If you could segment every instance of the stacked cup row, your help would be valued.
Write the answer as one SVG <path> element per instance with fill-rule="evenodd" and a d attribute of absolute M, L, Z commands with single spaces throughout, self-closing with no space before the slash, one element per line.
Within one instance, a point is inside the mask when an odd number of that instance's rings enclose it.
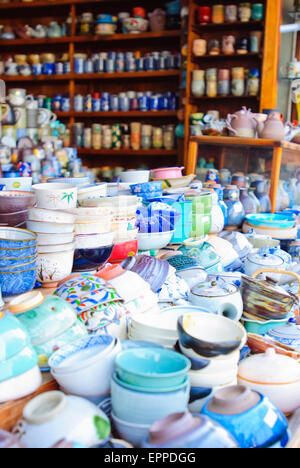
<path fill-rule="evenodd" d="M 189 387 L 188 372 L 190 368 L 190 360 L 177 353 L 158 347 L 154 348 L 143 348 L 129 349 L 120 353 L 117 357 L 115 363 L 115 371 L 111 382 L 112 417 L 116 430 L 121 437 L 130 442 L 135 446 L 139 446 L 148 435 L 151 424 L 159 418 L 173 413 L 186 411 L 189 398 Z"/>
<path fill-rule="evenodd" d="M 77 207 L 77 187 L 67 184 L 39 184 L 32 187 L 37 199 L 37 207 L 29 209 L 28 214 L 27 228 L 37 234 L 38 238 L 38 245 L 37 250 L 38 254 L 37 263 L 37 279 L 42 283 L 44 287 L 56 287 L 59 282 L 68 276 L 72 271 L 75 247 L 74 236 L 74 231 L 75 215 L 66 211 Z"/>
<path fill-rule="evenodd" d="M 112 229 L 112 213 L 110 209 L 105 207 L 93 207 L 87 208 L 83 207 L 79 207 L 69 211 L 75 216 L 75 243 L 74 270 L 78 272 L 96 270 L 105 265 L 111 255 L 114 244 L 115 233 Z"/>

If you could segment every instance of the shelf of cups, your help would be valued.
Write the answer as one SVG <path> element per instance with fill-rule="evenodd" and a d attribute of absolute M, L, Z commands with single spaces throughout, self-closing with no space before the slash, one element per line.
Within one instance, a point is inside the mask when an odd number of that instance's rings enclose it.
<path fill-rule="evenodd" d="M 138 34 L 117 34 L 109 36 L 65 36 L 57 38 L 46 38 L 38 39 L 32 38 L 22 39 L 0 40 L 0 46 L 9 46 L 38 45 L 48 45 L 76 43 L 86 43 L 118 41 L 130 41 L 149 40 L 167 38 L 180 38 L 181 34 L 180 31 L 172 30 L 173 31 L 153 32 L 149 32 Z"/>
<path fill-rule="evenodd" d="M 72 74 L 53 75 L 25 76 L 18 75 L 10 76 L 6 75 L 0 76 L 0 80 L 3 80 L 7 82 L 18 82 L 53 81 L 66 81 L 73 80 L 77 81 L 92 80 L 96 80 L 125 79 L 140 79 L 155 78 L 159 79 L 170 78 L 178 78 L 182 72 L 179 70 L 167 70 L 165 71 L 159 71 L 137 72 L 112 73 L 101 73 L 79 74 L 72 73 Z"/>
<path fill-rule="evenodd" d="M 152 149 L 148 150 L 140 149 L 141 150 L 125 149 L 118 150 L 110 149 L 100 149 L 100 150 L 80 148 L 78 146 L 77 150 L 79 155 L 111 156 L 167 156 L 178 156 L 178 149 L 170 150 L 165 150 L 164 148 L 160 149 Z"/>
<path fill-rule="evenodd" d="M 131 111 L 125 112 L 119 111 L 113 112 L 115 111 L 103 112 L 79 112 L 71 111 L 69 112 L 56 112 L 56 115 L 60 118 L 72 118 L 70 117 L 91 119 L 98 118 L 158 118 L 177 118 L 177 111 L 150 111 L 146 112 L 140 111 Z"/>
<path fill-rule="evenodd" d="M 201 34 L 205 32 L 212 31 L 224 31 L 249 30 L 264 30 L 264 21 L 253 21 L 245 22 L 237 21 L 230 23 L 213 23 L 194 25 L 193 29 L 196 34 Z"/>

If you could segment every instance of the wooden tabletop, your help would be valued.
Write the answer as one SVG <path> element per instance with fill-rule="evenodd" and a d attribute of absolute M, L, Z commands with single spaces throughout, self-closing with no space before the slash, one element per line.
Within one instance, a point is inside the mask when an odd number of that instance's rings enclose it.
<path fill-rule="evenodd" d="M 263 147 L 276 148 L 281 147 L 281 148 L 300 152 L 300 145 L 282 140 L 277 140 L 254 138 L 228 137 L 218 136 L 198 136 L 196 137 L 191 137 L 190 141 L 196 142 L 203 145 L 205 144 L 209 145 L 222 146 L 238 146 L 259 147 Z"/>

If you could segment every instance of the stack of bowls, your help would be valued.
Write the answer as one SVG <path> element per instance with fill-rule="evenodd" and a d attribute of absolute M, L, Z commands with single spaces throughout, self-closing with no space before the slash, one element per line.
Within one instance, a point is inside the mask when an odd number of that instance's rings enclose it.
<path fill-rule="evenodd" d="M 37 233 L 38 237 L 38 261 L 37 265 L 38 279 L 45 287 L 56 287 L 58 283 L 69 275 L 72 271 L 75 247 L 74 236 L 74 226 L 75 216 L 67 211 L 76 208 L 77 202 L 77 187 L 69 184 L 60 184 L 53 183 L 33 185 L 33 190 L 36 195 L 37 207 L 29 210 L 27 228 Z"/>
<path fill-rule="evenodd" d="M 137 197 L 133 196 L 118 196 L 114 197 L 109 197 L 90 199 L 84 200 L 81 204 L 85 207 L 97 207 L 108 208 L 114 215 L 112 222 L 112 230 L 115 231 L 115 243 L 110 260 L 111 263 L 120 263 L 129 256 L 132 256 L 136 254 L 138 249 L 138 239 L 137 241 L 138 229 L 136 228 L 137 218 L 136 213 L 139 205 L 139 201 Z"/>
<path fill-rule="evenodd" d="M 5 186 L 5 190 L 10 191 L 18 191 L 29 192 L 31 191 L 32 183 L 32 177 L 14 177 L 10 178 L 0 178 L 0 185 L 4 185 Z"/>
<path fill-rule="evenodd" d="M 115 372 L 111 383 L 112 413 L 112 420 L 119 435 L 126 440 L 136 446 L 140 445 L 147 436 L 152 423 L 161 417 L 167 416 L 172 413 L 186 411 L 189 398 L 189 384 L 187 374 L 190 368 L 190 361 L 178 353 L 160 348 L 142 348 L 124 350 L 117 357 L 115 363 Z"/>
<path fill-rule="evenodd" d="M 99 183 L 101 184 L 91 185 L 87 185 L 83 187 L 79 187 L 78 190 L 78 202 L 80 206 L 84 206 L 83 204 L 85 200 L 97 199 L 101 197 L 106 197 L 107 195 L 107 184 L 105 183 Z"/>
<path fill-rule="evenodd" d="M 206 313 L 199 312 L 180 317 L 178 320 L 179 343 L 177 345 L 177 349 L 191 360 L 191 369 L 189 376 L 192 389 L 191 394 L 193 398 L 193 409 L 199 411 L 209 396 L 219 388 L 237 383 L 238 367 L 240 356 L 240 349 L 245 345 L 247 338 L 244 328 L 239 324 L 222 316 Z"/>
<path fill-rule="evenodd" d="M 38 357 L 30 342 L 30 339 L 25 329 L 18 321 L 18 320 L 9 314 L 0 313 L 0 347 L 1 351 L 0 362 L 0 403 L 21 398 L 26 396 L 37 390 L 41 383 L 41 376 L 38 364 Z"/>
<path fill-rule="evenodd" d="M 95 270 L 105 265 L 112 253 L 114 243 L 115 233 L 111 228 L 112 222 L 112 214 L 109 208 L 103 207 L 92 207 L 88 208 L 81 207 L 70 210 L 75 216 L 75 247 L 74 264 L 73 268 L 75 272 Z"/>
<path fill-rule="evenodd" d="M 80 339 L 71 344 L 64 346 L 60 350 L 53 354 L 49 361 L 52 375 L 66 393 L 83 397 L 89 399 L 98 405 L 110 392 L 110 382 L 113 374 L 115 358 L 121 350 L 121 345 L 119 339 L 108 335 L 95 335 Z"/>
<path fill-rule="evenodd" d="M 14 190 L 15 191 L 6 191 L 0 192 L 0 224 L 9 226 L 14 227 L 25 228 L 28 214 L 28 208 L 34 206 L 35 201 L 35 197 L 33 193 L 29 192 L 18 191 Z"/>
<path fill-rule="evenodd" d="M 16 228 L 4 227 L 0 227 L 0 287 L 3 297 L 18 295 L 32 290 L 36 282 L 37 270 L 37 236 L 32 232 Z"/>

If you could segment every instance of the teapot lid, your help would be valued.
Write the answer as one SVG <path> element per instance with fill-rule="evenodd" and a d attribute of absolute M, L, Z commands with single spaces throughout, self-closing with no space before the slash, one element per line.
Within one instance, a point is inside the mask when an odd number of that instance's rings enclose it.
<path fill-rule="evenodd" d="M 300 340 L 300 331 L 298 327 L 296 325 L 296 319 L 294 318 L 290 318 L 287 324 L 279 326 L 273 329 L 268 332 L 268 336 L 276 340 L 284 338 L 289 339 Z"/>
<path fill-rule="evenodd" d="M 275 349 L 270 348 L 263 354 L 258 354 L 245 359 L 239 366 L 238 375 L 240 379 L 250 382 L 265 384 L 280 384 L 293 383 L 300 380 L 300 364 L 294 359 L 284 355 L 276 354 Z"/>
<path fill-rule="evenodd" d="M 283 265 L 284 262 L 282 258 L 277 255 L 272 254 L 268 253 L 258 252 L 259 253 L 254 253 L 249 255 L 247 260 L 258 265 L 275 267 L 279 267 Z"/>
<path fill-rule="evenodd" d="M 218 277 L 216 281 L 210 281 L 198 284 L 191 291 L 193 295 L 204 297 L 212 297 L 210 298 L 218 297 L 222 297 L 236 293 L 239 289 L 234 285 L 229 283 L 223 282 L 218 281 Z"/>

